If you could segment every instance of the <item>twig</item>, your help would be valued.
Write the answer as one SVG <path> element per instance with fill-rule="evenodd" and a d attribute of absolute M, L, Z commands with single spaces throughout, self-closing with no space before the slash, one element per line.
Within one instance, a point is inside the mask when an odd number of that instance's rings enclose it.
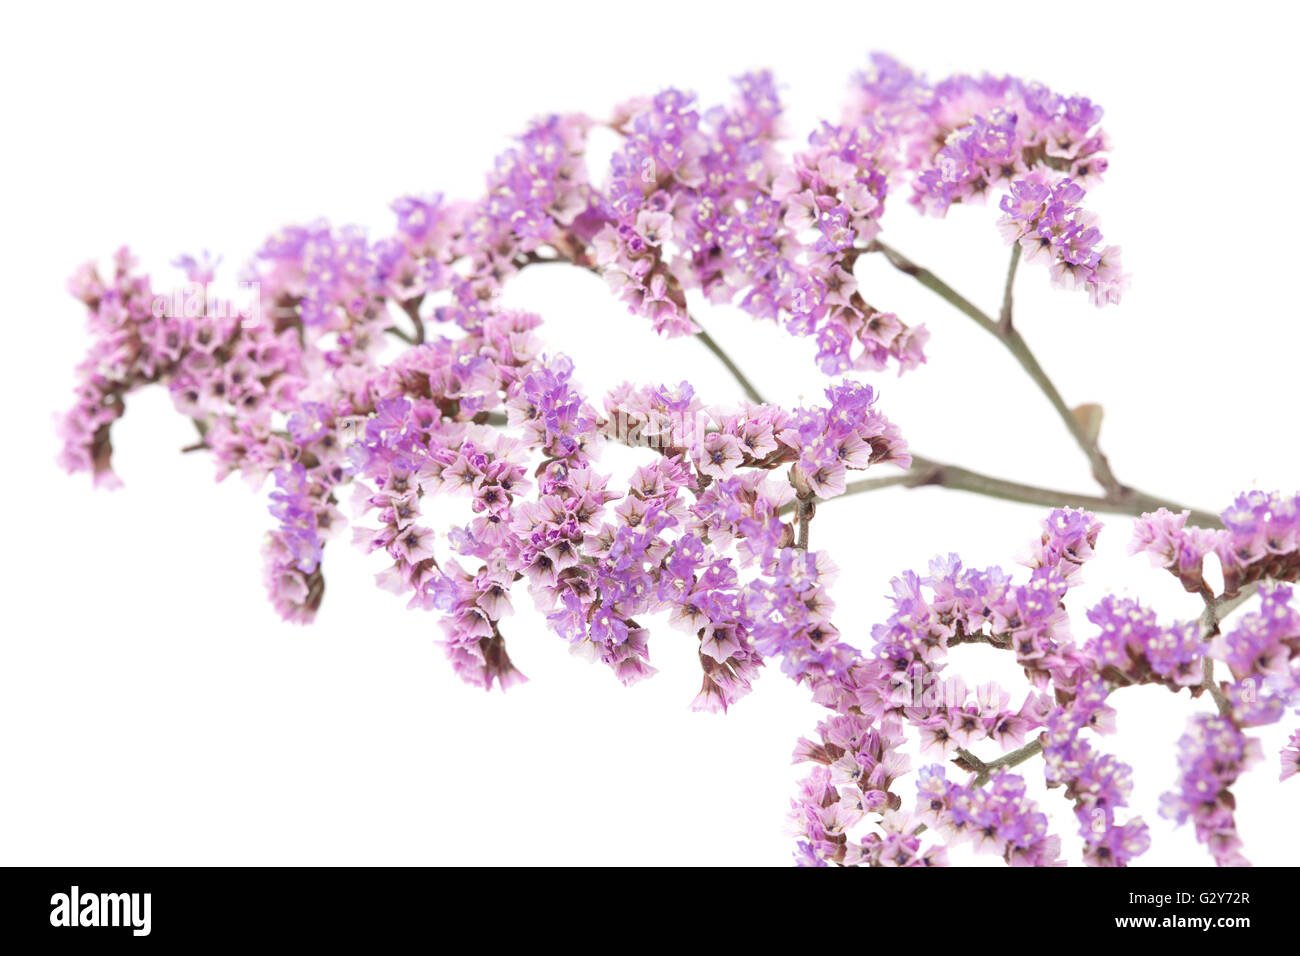
<path fill-rule="evenodd" d="M 1220 715 L 1230 719 L 1232 714 L 1232 705 L 1227 699 L 1214 676 L 1215 661 L 1207 655 L 1203 660 L 1203 677 L 1202 684 L 1209 693 L 1216 705 Z"/>
<path fill-rule="evenodd" d="M 1204 590 L 1201 595 L 1207 607 L 1200 620 L 1203 639 L 1207 640 L 1218 634 L 1221 621 L 1233 611 L 1252 597 L 1258 590 L 1258 581 L 1244 586 L 1234 597 L 1215 599 Z"/>
<path fill-rule="evenodd" d="M 207 423 L 197 418 L 192 417 L 191 420 L 199 437 L 199 441 L 193 443 L 182 447 L 179 453 L 186 454 L 207 449 L 211 447 L 206 441 L 206 435 L 209 427 Z"/>
<path fill-rule="evenodd" d="M 766 404 L 765 400 L 756 387 L 736 364 L 729 355 L 693 316 L 688 316 L 699 330 L 694 336 L 720 360 L 751 401 L 757 404 Z M 577 266 L 600 276 L 600 268 L 585 261 L 577 262 L 573 256 L 560 251 L 554 256 L 543 256 L 534 251 L 524 255 L 516 263 L 521 270 L 526 265 L 564 263 Z"/>
<path fill-rule="evenodd" d="M 1221 598 L 1217 599 L 1203 586 L 1200 593 L 1206 608 L 1200 620 L 1202 639 L 1208 641 L 1220 632 L 1220 625 L 1224 618 L 1256 593 L 1258 589 L 1258 582 L 1246 586 L 1234 597 L 1225 599 Z M 1215 678 L 1215 661 L 1207 654 L 1203 660 L 1203 673 L 1202 686 L 1207 690 L 1214 701 L 1221 716 L 1232 719 L 1232 707 Z"/>
<path fill-rule="evenodd" d="M 758 390 L 733 361 L 728 354 L 696 320 L 692 319 L 699 328 L 695 336 L 704 345 L 721 361 L 744 391 L 749 399 L 756 404 L 765 404 L 765 400 Z"/>
<path fill-rule="evenodd" d="M 964 748 L 957 748 L 958 766 L 963 765 L 977 774 L 970 786 L 976 788 L 983 786 L 995 771 L 1016 766 L 1041 753 L 1043 746 L 1040 738 L 1034 740 L 1018 749 L 1005 754 L 995 760 L 986 763 Z"/>
<path fill-rule="evenodd" d="M 1164 507 L 1172 511 L 1189 510 L 1192 523 L 1205 527 L 1221 527 L 1221 522 L 1216 516 L 1194 509 L 1187 509 L 1175 502 L 1134 490 L 1120 500 L 1030 485 L 998 478 L 956 466 L 913 455 L 912 468 L 901 474 L 846 484 L 844 495 L 864 493 L 898 485 L 914 488 L 932 485 L 969 492 L 999 499 L 1050 507 L 1069 507 L 1101 512 L 1136 516 Z"/>
<path fill-rule="evenodd" d="M 1004 336 L 1010 333 L 1012 329 L 1013 286 L 1018 264 L 1021 257 L 1021 244 L 1017 241 L 1013 246 L 1005 283 L 1003 299 L 998 326 L 1000 334 Z"/>
<path fill-rule="evenodd" d="M 412 299 L 404 300 L 399 304 L 411 320 L 414 330 L 412 344 L 422 344 L 425 340 L 425 329 L 423 321 L 418 312 L 419 307 L 423 299 L 422 295 Z"/>
<path fill-rule="evenodd" d="M 868 249 L 882 253 L 889 263 L 947 301 L 1000 341 L 1017 360 L 1050 402 L 1091 464 L 1093 475 L 1106 492 L 1108 498 L 1119 500 L 1132 492 L 1118 481 L 1096 442 L 1086 431 L 1059 393 L 1019 333 L 1007 322 L 1005 328 L 928 270 L 918 265 L 901 253 L 875 240 Z"/>
<path fill-rule="evenodd" d="M 797 499 L 798 521 L 798 535 L 796 547 L 806 552 L 809 545 L 809 524 L 814 510 L 814 506 L 811 497 L 801 497 Z"/>

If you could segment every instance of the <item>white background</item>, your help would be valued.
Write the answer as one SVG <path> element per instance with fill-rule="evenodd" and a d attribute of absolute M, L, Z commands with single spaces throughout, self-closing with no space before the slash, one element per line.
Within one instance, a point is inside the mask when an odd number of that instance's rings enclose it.
<path fill-rule="evenodd" d="M 108 5 L 6 11 L 2 37 L 4 341 L 4 621 L 0 668 L 0 863 L 44 864 L 407 863 L 788 863 L 784 816 L 800 769 L 788 765 L 792 746 L 825 714 L 773 669 L 726 718 L 688 712 L 699 678 L 690 641 L 654 627 L 655 679 L 625 691 L 606 670 L 577 659 L 529 613 L 512 620 L 509 649 L 532 682 L 502 697 L 462 686 L 434 643 L 435 623 L 370 584 L 376 565 L 341 541 L 327 549 L 327 597 L 314 627 L 281 625 L 262 595 L 258 544 L 270 521 L 264 498 L 235 479 L 216 486 L 208 460 L 175 454 L 192 434 L 159 390 L 134 396 L 114 435 L 123 490 L 107 494 L 57 470 L 53 416 L 69 404 L 74 365 L 87 344 L 79 305 L 63 291 L 74 266 L 129 242 L 163 285 L 175 255 L 208 248 L 239 264 L 278 226 L 319 216 L 390 230 L 389 200 L 411 191 L 476 196 L 492 159 L 534 114 L 561 109 L 602 114 L 618 100 L 676 84 L 717 102 L 736 73 L 769 65 L 784 85 L 791 131 L 801 141 L 817 117 L 838 118 L 848 78 L 871 49 L 887 50 L 935 77 L 954 70 L 1010 72 L 1100 101 L 1115 145 L 1108 180 L 1088 197 L 1135 280 L 1122 306 L 1102 311 L 1051 287 L 1041 266 L 1021 268 L 1017 321 L 1069 401 L 1104 404 L 1103 444 L 1123 481 L 1216 511 L 1240 489 L 1300 487 L 1295 425 L 1297 223 L 1294 34 L 1281 5 L 1039 4 L 1014 13 L 989 4 L 694 4 L 289 5 L 224 3 L 183 9 Z M 1090 492 L 1086 464 L 1042 399 L 997 344 L 931 294 L 871 261 L 859 270 L 871 301 L 932 328 L 929 365 L 907 376 L 870 379 L 918 452 L 1006 476 Z M 846 569 L 834 593 L 844 638 L 866 646 L 892 575 L 953 549 L 971 564 L 1012 563 L 1043 512 L 938 489 L 892 490 L 826 505 L 811 534 Z M 571 354 L 590 394 L 623 380 L 696 380 L 710 401 L 737 395 L 722 369 L 692 341 L 659 341 L 586 274 L 550 269 L 519 277 L 507 300 L 543 313 L 548 341 Z M 1194 703 L 1153 688 L 1118 694 L 1119 735 L 1099 743 L 1135 765 L 1136 803 L 1156 841 L 1145 862 L 1207 863 L 1191 834 L 1156 817 L 1156 800 L 1175 778 L 1174 744 Z M 885 237 L 991 310 L 997 307 L 1005 260 L 991 209 L 956 209 L 946 221 L 922 219 L 896 198 Z M 773 400 L 819 396 L 811 345 L 723 309 L 700 316 Z M 1246 854 L 1258 863 L 1291 861 L 1300 842 L 1295 781 L 1278 786 L 1276 754 L 1295 718 L 1262 734 L 1268 758 L 1237 790 Z M 1112 517 L 1073 609 L 1080 636 L 1090 634 L 1082 611 L 1108 589 L 1141 595 L 1169 619 L 1198 611 L 1172 578 L 1124 555 L 1130 521 Z M 975 677 L 999 666 L 973 651 L 953 664 Z M 1042 804 L 1073 834 L 1063 800 L 1054 792 Z M 996 672 L 1019 693 L 1014 667 Z"/>

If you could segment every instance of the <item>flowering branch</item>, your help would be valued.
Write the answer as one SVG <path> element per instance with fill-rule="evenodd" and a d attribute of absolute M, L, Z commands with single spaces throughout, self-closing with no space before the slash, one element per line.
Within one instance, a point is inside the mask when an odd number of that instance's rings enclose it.
<path fill-rule="evenodd" d="M 236 473 L 265 485 L 273 524 L 264 547 L 266 591 L 286 621 L 313 621 L 325 596 L 324 549 L 347 525 L 340 502 L 352 502 L 354 545 L 387 557 L 377 582 L 433 617 L 454 672 L 484 689 L 520 684 L 500 621 L 529 599 L 560 639 L 628 685 L 653 675 L 645 620 L 661 615 L 699 661 L 698 710 L 725 711 L 745 697 L 764 668 L 780 669 L 830 712 L 794 755 L 814 765 L 793 803 L 799 863 L 880 866 L 943 863 L 947 845 L 969 839 L 1013 864 L 1054 865 L 1063 847 L 1013 769 L 1041 754 L 1044 779 L 1072 803 L 1085 863 L 1124 866 L 1151 843 L 1141 818 L 1120 819 L 1131 793 L 1131 769 L 1092 745 L 1113 727 L 1112 691 L 1137 684 L 1214 697 L 1219 713 L 1194 715 L 1180 744 L 1181 773 L 1161 812 L 1191 822 L 1219 863 L 1241 863 L 1230 788 L 1259 750 L 1245 730 L 1279 720 L 1300 701 L 1300 614 L 1285 583 L 1300 580 L 1300 498 L 1249 492 L 1216 518 L 1120 484 L 1082 416 L 1071 411 L 1012 323 L 1012 292 L 1020 260 L 1045 263 L 1053 281 L 1115 304 L 1128 281 L 1082 200 L 1107 167 L 1099 107 L 1014 78 L 955 76 L 934 83 L 879 55 L 856 80 L 843 123 L 822 125 L 792 154 L 783 149 L 776 84 L 767 72 L 739 78 L 735 102 L 704 111 L 678 89 L 630 101 L 602 121 L 578 114 L 541 117 L 493 165 L 483 194 L 470 202 L 407 196 L 393 202 L 397 228 L 373 242 L 362 230 L 319 222 L 276 233 L 248 265 L 259 294 L 254 315 L 211 301 L 176 310 L 123 249 L 107 273 L 88 263 L 69 284 L 86 308 L 93 337 L 62 432 L 64 465 L 113 483 L 111 430 L 132 391 L 159 384 L 195 426 L 220 478 Z M 1090 460 L 1101 497 L 1039 488 L 914 455 L 859 373 L 922 367 L 928 331 L 872 306 L 853 273 L 860 256 L 874 252 L 945 299 L 1002 342 L 1046 396 Z M 882 488 L 932 485 L 1048 507 L 1021 569 L 969 568 L 950 553 L 891 581 L 893 613 L 870 629 L 870 649 L 840 641 L 830 589 L 838 570 L 826 552 L 810 550 L 810 522 L 823 501 Z M 523 268 L 562 261 L 597 275 L 660 335 L 699 338 L 747 396 L 739 409 L 705 406 L 688 382 L 623 383 L 600 396 L 584 393 L 572 361 L 543 338 L 541 316 L 501 306 L 503 286 Z M 997 320 L 876 237 L 899 192 L 931 215 L 1002 189 L 998 229 L 1013 246 Z M 687 293 L 726 303 L 815 343 L 818 368 L 830 377 L 821 402 L 791 409 L 771 404 L 687 309 Z M 1087 611 L 1088 638 L 1066 608 L 1103 527 L 1092 511 L 1138 515 L 1131 545 L 1206 601 L 1202 619 L 1165 624 L 1133 598 L 1107 595 Z M 951 648 L 981 642 L 1013 655 L 1029 682 L 1019 701 L 996 683 L 971 689 L 947 671 Z M 586 169 L 587 134 L 605 126 L 621 135 L 603 180 Z M 609 441 L 651 452 L 623 473 L 602 472 L 597 453 Z M 458 522 L 431 527 L 431 498 L 457 495 L 468 504 Z M 899 793 L 911 743 L 938 760 L 917 770 L 914 793 Z M 214 266 L 187 256 L 177 262 L 191 285 L 207 285 Z M 1222 618 L 1256 589 L 1260 607 L 1225 631 Z M 1300 771 L 1300 733 L 1281 754 L 1283 779 Z M 1210 556 L 1223 568 L 1223 593 L 1215 598 L 1202 573 Z M 987 739 L 1003 754 L 984 762 L 971 749 Z M 970 781 L 945 778 L 952 754 Z M 385 334 L 408 345 L 391 356 Z"/>

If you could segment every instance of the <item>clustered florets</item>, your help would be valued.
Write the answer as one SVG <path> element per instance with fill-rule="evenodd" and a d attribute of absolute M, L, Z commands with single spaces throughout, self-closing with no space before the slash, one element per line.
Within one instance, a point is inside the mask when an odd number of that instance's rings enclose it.
<path fill-rule="evenodd" d="M 1247 586 L 1262 580 L 1295 581 L 1300 578 L 1300 495 L 1268 494 L 1256 491 L 1241 495 L 1222 516 L 1224 527 L 1219 529 L 1188 527 L 1186 514 L 1174 514 L 1163 508 L 1142 517 L 1136 525 L 1130 552 L 1147 554 L 1155 566 L 1165 568 L 1176 574 L 1188 591 L 1195 593 L 1207 588 L 1204 576 L 1204 560 L 1213 554 L 1221 566 L 1225 595 L 1234 597 Z"/>
<path fill-rule="evenodd" d="M 1002 568 L 965 569 L 955 554 L 932 562 L 928 577 L 910 572 L 894 582 L 894 616 L 874 628 L 875 654 L 814 680 L 818 700 L 846 714 L 863 714 L 880 723 L 882 738 L 896 776 L 905 765 L 906 726 L 914 728 L 922 753 L 957 761 L 996 782 L 992 793 L 1014 799 L 998 800 L 947 782 L 939 765 L 922 770 L 917 820 L 952 838 L 977 835 L 976 849 L 996 852 L 1014 864 L 1044 865 L 1056 862 L 1060 838 L 1049 838 L 1037 807 L 1023 797 L 1023 780 L 1004 771 L 991 773 L 967 749 L 989 738 L 1004 752 L 1020 745 L 1034 731 L 1047 761 L 1048 785 L 1064 787 L 1075 803 L 1090 862 L 1121 864 L 1147 847 L 1142 821 L 1117 822 L 1113 811 L 1127 802 L 1129 768 L 1108 756 L 1098 756 L 1079 734 L 1084 728 L 1105 734 L 1114 728 L 1105 701 L 1110 686 L 1101 676 L 1109 665 L 1073 642 L 1062 601 L 1091 554 L 1101 527 L 1091 514 L 1060 509 L 1050 515 L 1026 562 L 1032 572 L 1022 585 Z M 995 684 L 980 686 L 972 696 L 961 679 L 943 677 L 949 652 L 959 644 L 984 643 L 1013 654 L 1035 688 L 1018 707 L 1012 707 L 1010 694 Z M 801 853 L 809 859 L 840 863 L 852 852 L 843 832 L 825 829 L 797 804 L 794 815 L 805 820 Z M 901 805 L 898 795 L 887 792 L 890 777 L 867 802 L 896 809 Z M 826 750 L 804 742 L 795 757 L 828 763 Z M 852 802 L 863 799 L 850 790 L 840 796 Z"/>
<path fill-rule="evenodd" d="M 1191 818 L 1198 840 L 1206 844 L 1219 865 L 1249 865 L 1240 852 L 1241 842 L 1237 834 L 1234 816 L 1235 802 L 1229 789 L 1241 773 L 1262 758 L 1258 741 L 1249 738 L 1227 717 L 1199 714 L 1190 720 L 1188 730 L 1178 741 L 1181 772 L 1176 789 L 1163 795 L 1161 812 L 1181 823 Z"/>
<path fill-rule="evenodd" d="M 932 84 L 888 56 L 876 54 L 870 69 L 857 76 L 846 118 L 849 122 L 870 122 L 892 141 L 899 165 L 911 174 L 912 202 L 929 213 L 943 216 L 954 203 L 983 203 L 995 192 L 1005 190 L 998 203 L 1004 214 L 998 225 L 1007 243 L 1020 242 L 1026 261 L 1043 261 L 1057 285 L 1085 289 L 1097 306 L 1118 302 L 1129 281 L 1121 269 L 1119 247 L 1103 246 L 1095 215 L 1080 207 L 1086 189 L 1099 182 L 1107 168 L 1108 139 L 1099 126 L 1103 110 L 1084 96 L 1061 96 L 1043 86 L 1010 77 L 957 75 Z"/>
<path fill-rule="evenodd" d="M 766 661 L 774 661 L 833 713 L 795 753 L 815 765 L 793 806 L 799 861 L 807 864 L 928 865 L 946 861 L 945 844 L 968 840 L 1016 865 L 1060 862 L 1061 842 L 1011 766 L 1041 750 L 1048 782 L 1073 801 L 1087 863 L 1121 865 L 1147 849 L 1146 825 L 1118 817 L 1130 794 L 1131 769 L 1089 742 L 1115 728 L 1109 694 L 1134 683 L 1202 692 L 1211 658 L 1229 664 L 1218 718 L 1197 717 L 1183 744 L 1185 776 L 1168 812 L 1194 823 L 1221 863 L 1239 861 L 1228 790 L 1252 751 L 1240 729 L 1279 720 L 1299 696 L 1300 619 L 1284 586 L 1266 587 L 1260 610 L 1226 634 L 1189 622 L 1167 626 L 1133 600 L 1106 597 L 1087 614 L 1098 633 L 1079 645 L 1064 607 L 1102 528 L 1089 512 L 1058 508 L 1047 517 L 1021 580 L 1000 568 L 966 569 L 954 554 L 893 581 L 894 614 L 873 629 L 870 654 L 839 640 L 829 589 L 838 571 L 826 553 L 808 548 L 808 525 L 819 503 L 845 493 L 849 472 L 911 463 L 906 444 L 863 382 L 835 381 L 819 403 L 790 409 L 752 400 L 733 407 L 705 406 L 689 384 L 625 384 L 594 400 L 583 393 L 571 361 L 547 349 L 538 315 L 500 307 L 500 290 L 518 270 L 561 261 L 601 274 L 626 306 L 667 336 L 697 333 L 690 298 L 732 303 L 811 342 L 826 374 L 919 366 L 928 332 L 866 302 L 853 268 L 876 251 L 886 202 L 900 191 L 935 216 L 999 190 L 1003 237 L 1099 304 L 1117 301 L 1128 279 L 1081 200 L 1107 167 L 1098 106 L 1010 78 L 957 76 L 933 83 L 878 55 L 839 124 L 823 123 L 793 155 L 781 149 L 781 107 L 769 73 L 742 77 L 734 103 L 703 110 L 676 89 L 621 105 L 607 122 L 576 114 L 539 119 L 496 163 L 477 201 L 408 196 L 393 203 L 397 230 L 382 239 L 324 223 L 286 229 L 266 243 L 242 276 L 257 289 L 256 321 L 230 304 L 210 301 L 177 314 L 123 249 L 106 277 L 88 265 L 70 283 L 89 313 L 94 341 L 62 431 L 64 465 L 112 483 L 110 429 L 133 389 L 160 383 L 195 426 L 221 477 L 237 472 L 259 486 L 271 477 L 270 510 L 277 522 L 264 547 L 266 589 L 284 619 L 310 622 L 324 598 L 324 547 L 352 521 L 353 543 L 387 558 L 377 583 L 439 617 L 445 651 L 459 676 L 486 689 L 522 680 L 506 649 L 506 621 L 524 591 L 560 637 L 628 684 L 650 676 L 648 616 L 660 613 L 699 647 L 699 710 L 725 710 L 746 694 Z M 1230 597 L 1261 580 L 1294 581 L 1300 568 L 1300 499 L 1247 495 L 1224 515 L 1225 530 L 1194 529 L 1164 509 L 1141 520 L 1135 545 L 1204 594 L 1203 557 L 1218 554 Z M 1020 703 L 995 683 L 974 689 L 944 674 L 951 649 L 976 642 L 1013 655 L 1031 685 Z M 911 744 L 974 775 L 966 784 L 948 780 L 942 765 L 920 767 L 915 805 L 896 790 Z M 621 137 L 603 183 L 588 177 L 588 134 L 601 126 Z M 610 441 L 642 450 L 646 458 L 622 478 L 599 467 L 599 450 Z M 452 528 L 435 529 L 427 513 L 435 495 L 456 496 L 468 505 Z M 211 283 L 214 263 L 181 259 L 191 285 Z M 1298 772 L 1297 740 L 1283 752 L 1283 778 Z M 968 749 L 992 744 L 1005 756 L 986 763 Z M 407 343 L 395 358 L 384 355 L 393 335 Z"/>

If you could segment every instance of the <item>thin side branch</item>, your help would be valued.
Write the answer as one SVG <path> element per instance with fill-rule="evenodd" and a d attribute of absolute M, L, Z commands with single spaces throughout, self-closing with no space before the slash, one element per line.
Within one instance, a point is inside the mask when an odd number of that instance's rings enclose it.
<path fill-rule="evenodd" d="M 692 319 L 700 329 L 694 336 L 720 360 L 743 390 L 750 401 L 756 404 L 765 404 L 765 399 L 749 379 L 739 368 L 727 353 L 698 322 Z"/>
<path fill-rule="evenodd" d="M 199 437 L 199 440 L 193 443 L 182 447 L 179 452 L 186 454 L 208 449 L 210 446 L 206 441 L 206 436 L 208 429 L 207 423 L 197 418 L 190 418 Z"/>
<path fill-rule="evenodd" d="M 990 317 L 929 270 L 918 265 L 901 253 L 875 240 L 869 250 L 882 253 L 890 264 L 940 296 L 1000 341 L 1017 360 L 1050 402 L 1091 464 L 1093 475 L 1109 497 L 1118 500 L 1131 493 L 1114 475 L 1106 458 L 1095 441 L 1076 418 L 1021 336 L 1011 325 L 1009 319 L 1004 326 Z M 1008 291 L 1013 276 L 1008 274 Z M 1006 312 L 1009 317 L 1009 298 Z M 1013 273 L 1016 260 L 1013 256 Z"/>
<path fill-rule="evenodd" d="M 1014 767 L 1041 753 L 1043 746 L 1040 738 L 1036 738 L 1018 749 L 1005 754 L 995 760 L 986 763 L 964 748 L 958 748 L 956 764 L 972 771 L 977 774 L 970 785 L 975 788 L 983 786 L 997 770 Z"/>
<path fill-rule="evenodd" d="M 750 401 L 756 404 L 766 404 L 765 400 L 757 388 L 736 364 L 732 358 L 694 317 L 689 316 L 699 330 L 694 336 L 719 359 L 743 390 Z M 565 263 L 577 266 L 598 275 L 602 274 L 598 267 L 586 261 L 578 261 L 567 251 L 561 250 L 554 256 L 541 256 L 536 251 L 526 254 L 517 261 L 517 265 L 522 268 L 528 265 L 555 263 Z"/>

